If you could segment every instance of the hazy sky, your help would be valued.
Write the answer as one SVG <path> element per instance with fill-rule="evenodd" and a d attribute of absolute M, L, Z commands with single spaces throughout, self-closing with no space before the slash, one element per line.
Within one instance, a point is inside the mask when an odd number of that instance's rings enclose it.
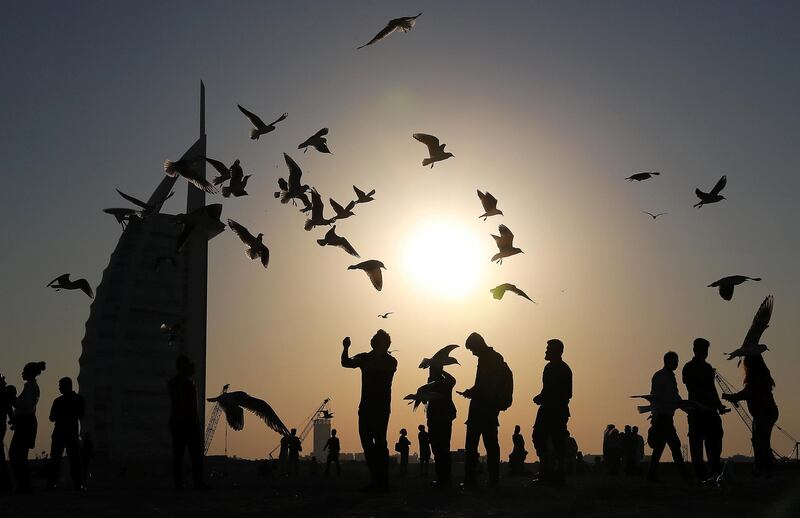
<path fill-rule="evenodd" d="M 601 433 L 606 423 L 648 425 L 627 395 L 649 391 L 650 378 L 669 348 L 688 361 L 693 337 L 704 336 L 712 341 L 711 361 L 730 380 L 740 385 L 742 373 L 721 354 L 739 345 L 759 304 L 768 293 L 776 296 L 772 325 L 764 335 L 783 427 L 800 435 L 799 376 L 800 249 L 796 224 L 796 198 L 800 190 L 800 67 L 798 63 L 800 3 L 792 2 L 189 2 L 16 2 L 5 5 L 0 27 L 0 154 L 5 187 L 0 193 L 4 301 L 0 315 L 3 338 L 0 372 L 18 386 L 25 361 L 47 360 L 38 415 L 45 421 L 60 376 L 76 376 L 89 300 L 78 292 L 53 293 L 43 285 L 67 270 L 97 285 L 121 231 L 102 208 L 125 205 L 113 189 L 147 197 L 163 176 L 163 160 L 179 157 L 197 137 L 199 79 L 206 81 L 208 154 L 229 163 L 238 157 L 251 177 L 247 197 L 224 202 L 224 214 L 263 234 L 272 254 L 269 271 L 248 260 L 238 239 L 229 230 L 210 242 L 208 390 L 215 394 L 225 382 L 269 401 L 289 426 L 299 426 L 324 397 L 331 397 L 344 452 L 360 450 L 355 427 L 359 374 L 339 367 L 340 339 L 352 336 L 354 353 L 367 349 L 370 336 L 382 325 L 391 333 L 397 362 L 389 440 L 425 420 L 400 400 L 426 380 L 419 359 L 477 330 L 505 357 L 515 374 L 514 406 L 500 416 L 503 457 L 507 455 L 514 423 L 529 432 L 536 410 L 530 399 L 540 388 L 545 340 L 560 336 L 575 376 L 570 429 L 584 452 L 600 452 Z M 337 226 L 365 258 L 385 262 L 384 291 L 376 292 L 362 273 L 345 270 L 354 261 L 342 251 L 316 245 L 325 230 L 303 231 L 303 215 L 272 198 L 286 150 L 305 168 L 304 180 L 342 203 L 354 196 L 350 185 L 377 189 L 376 199 Z M 250 416 L 244 432 L 229 434 L 229 454 L 261 458 L 279 439 Z M 430 265 L 446 270 L 422 275 L 418 242 L 430 225 L 443 230 L 465 258 L 431 256 Z M 416 131 L 437 134 L 456 157 L 429 170 L 420 165 L 426 149 L 410 137 Z M 272 134 L 252 142 L 237 102 L 271 120 L 287 110 L 289 118 Z M 498 223 L 508 224 L 525 253 L 498 266 L 490 263 Z M 424 13 L 414 30 L 358 51 L 390 18 Z M 740 286 L 729 303 L 705 285 L 731 273 L 761 276 L 765 281 Z M 725 454 L 750 452 L 747 432 L 735 414 L 725 417 Z M 694 187 L 710 188 L 722 174 L 728 175 L 727 201 L 694 210 Z M 334 155 L 298 152 L 296 145 L 325 125 Z M 462 391 L 474 382 L 475 359 L 463 348 L 455 352 L 462 364 L 451 369 Z M 476 188 L 493 192 L 506 216 L 482 222 Z M 495 302 L 487 289 L 511 281 L 527 291 L 539 306 L 512 296 Z M 463 447 L 466 401 L 458 397 L 452 448 Z M 635 171 L 656 169 L 664 175 L 638 185 L 623 180 Z M 178 194 L 164 206 L 166 212 L 183 212 L 186 182 L 180 180 Z M 450 273 L 449 263 L 464 274 L 440 286 L 435 280 Z M 49 426 L 41 426 L 37 447 L 49 446 Z M 670 212 L 654 222 L 639 210 Z M 776 434 L 775 447 L 786 452 L 791 445 Z M 397 312 L 387 321 L 375 317 L 386 310 Z"/>

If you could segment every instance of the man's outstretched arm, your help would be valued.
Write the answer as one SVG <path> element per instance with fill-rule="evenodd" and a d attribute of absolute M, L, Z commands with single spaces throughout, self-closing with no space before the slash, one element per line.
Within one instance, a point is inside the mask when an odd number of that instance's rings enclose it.
<path fill-rule="evenodd" d="M 346 368 L 358 368 L 357 361 L 349 356 L 349 349 L 351 342 L 349 337 L 345 337 L 342 343 L 343 347 L 341 355 L 341 365 Z"/>

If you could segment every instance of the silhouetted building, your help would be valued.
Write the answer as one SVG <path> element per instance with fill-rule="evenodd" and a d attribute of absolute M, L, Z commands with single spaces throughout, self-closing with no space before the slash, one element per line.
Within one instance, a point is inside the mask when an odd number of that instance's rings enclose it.
<path fill-rule="evenodd" d="M 87 322 L 80 360 L 79 389 L 86 402 L 86 414 L 82 428 L 93 435 L 96 455 L 100 457 L 125 458 L 169 454 L 171 442 L 167 426 L 170 402 L 167 391 L 167 382 L 173 375 L 175 358 L 180 353 L 186 354 L 196 366 L 195 381 L 199 398 L 200 420 L 204 423 L 206 367 L 207 242 L 213 235 L 205 236 L 196 229 L 179 256 L 175 253 L 179 227 L 177 216 L 160 213 L 161 205 L 178 178 L 165 175 L 148 202 L 156 208 L 143 219 L 133 217 L 122 233 L 96 291 Z M 200 137 L 183 157 L 206 156 L 204 88 L 201 82 Z M 189 184 L 187 198 L 187 213 L 205 205 L 205 193 Z M 164 322 L 169 325 L 180 324 L 179 336 L 168 337 L 159 329 Z M 196 169 L 205 175 L 205 162 L 200 160 Z M 171 257 L 175 260 L 159 262 L 158 257 Z"/>
<path fill-rule="evenodd" d="M 313 422 L 313 450 L 312 455 L 318 459 L 324 459 L 327 457 L 327 453 L 324 448 L 330 436 L 331 428 L 331 420 L 324 418 L 315 418 Z"/>

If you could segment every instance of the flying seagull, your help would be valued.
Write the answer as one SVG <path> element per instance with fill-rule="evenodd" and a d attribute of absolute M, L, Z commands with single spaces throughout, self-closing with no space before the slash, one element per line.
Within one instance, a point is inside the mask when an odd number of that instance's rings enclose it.
<path fill-rule="evenodd" d="M 198 171 L 194 168 L 194 164 L 197 163 L 198 159 L 188 158 L 183 158 L 177 161 L 166 160 L 164 163 L 164 169 L 166 174 L 171 177 L 180 176 L 184 178 L 197 188 L 208 193 L 216 193 L 217 189 L 213 185 L 200 175 Z"/>
<path fill-rule="evenodd" d="M 251 412 L 264 421 L 269 428 L 282 435 L 289 435 L 289 431 L 282 421 L 268 403 L 260 399 L 253 397 L 242 391 L 235 391 L 233 392 L 225 392 L 216 397 L 208 398 L 207 401 L 218 403 L 224 412 L 228 423 L 232 429 L 239 431 L 244 428 L 244 415 L 243 408 Z"/>
<path fill-rule="evenodd" d="M 695 191 L 696 195 L 700 200 L 694 207 L 700 208 L 705 204 L 715 203 L 725 199 L 727 199 L 719 193 L 725 188 L 727 181 L 726 176 L 722 176 L 715 185 L 710 192 L 706 193 L 697 188 Z"/>
<path fill-rule="evenodd" d="M 213 184 L 218 186 L 231 179 L 233 169 L 236 168 L 241 172 L 240 160 L 236 159 L 232 165 L 228 168 L 223 162 L 206 157 L 203 159 L 211 165 L 219 174 L 212 181 Z"/>
<path fill-rule="evenodd" d="M 663 400 L 649 394 L 644 394 L 642 395 L 633 395 L 629 398 L 637 398 L 644 399 L 650 403 L 649 405 L 641 406 L 637 406 L 637 409 L 640 414 L 655 411 L 653 410 L 664 411 L 672 411 L 680 409 L 687 412 L 692 409 L 698 409 L 711 410 L 706 406 L 690 400 L 686 400 L 679 398 L 668 401 Z"/>
<path fill-rule="evenodd" d="M 118 189 L 115 189 L 121 197 L 127 201 L 141 208 L 138 212 L 143 218 L 157 212 L 163 204 L 163 203 L 174 195 L 174 191 L 170 191 L 167 195 L 162 198 L 156 200 L 153 204 L 142 201 L 132 196 L 122 192 Z"/>
<path fill-rule="evenodd" d="M 442 398 L 444 396 L 437 390 L 435 390 L 436 381 L 434 381 L 421 386 L 417 389 L 416 393 L 408 395 L 402 399 L 409 401 L 409 405 L 413 405 L 413 410 L 416 410 L 420 404 L 426 404 L 433 400 Z"/>
<path fill-rule="evenodd" d="M 500 235 L 499 236 L 492 234 L 499 251 L 499 252 L 492 257 L 491 261 L 501 264 L 503 259 L 520 253 L 525 253 L 520 249 L 513 246 L 513 241 L 514 235 L 505 224 L 498 227 Z"/>
<path fill-rule="evenodd" d="M 178 238 L 176 246 L 176 253 L 181 253 L 182 249 L 192 232 L 198 227 L 206 233 L 206 238 L 210 239 L 225 230 L 225 224 L 220 221 L 222 206 L 221 204 L 213 204 L 201 207 L 187 214 L 180 214 L 176 217 L 180 223 L 183 224 L 183 228 Z"/>
<path fill-rule="evenodd" d="M 236 105 L 242 113 L 250 120 L 254 127 L 250 131 L 250 138 L 254 140 L 258 140 L 260 136 L 271 132 L 275 130 L 275 124 L 285 120 L 289 113 L 284 113 L 277 119 L 268 125 L 264 123 L 262 119 L 253 113 L 244 108 L 240 105 Z"/>
<path fill-rule="evenodd" d="M 263 243 L 263 233 L 260 233 L 255 237 L 242 225 L 231 219 L 228 219 L 228 225 L 231 229 L 247 247 L 246 254 L 251 260 L 259 258 L 264 268 L 267 268 L 269 263 L 269 250 Z"/>
<path fill-rule="evenodd" d="M 244 175 L 243 171 L 237 160 L 231 168 L 230 171 L 230 182 L 228 186 L 222 188 L 222 195 L 227 198 L 232 195 L 235 197 L 246 196 L 248 193 L 244 190 L 251 175 Z"/>
<path fill-rule="evenodd" d="M 87 280 L 84 278 L 74 280 L 70 280 L 70 274 L 68 273 L 59 276 L 47 284 L 47 287 L 51 287 L 57 291 L 64 290 L 73 290 L 78 289 L 82 291 L 91 298 L 93 298 L 93 291 Z"/>
<path fill-rule="evenodd" d="M 310 189 L 309 185 L 301 184 L 302 171 L 299 166 L 288 154 L 284 153 L 285 162 L 289 170 L 288 181 L 283 178 L 279 178 L 278 183 L 280 191 L 274 193 L 275 198 L 279 198 L 282 204 L 287 204 L 290 200 L 295 206 L 298 199 L 303 202 L 304 206 L 310 209 L 311 205 L 306 194 Z"/>
<path fill-rule="evenodd" d="M 358 204 L 374 201 L 373 195 L 377 192 L 373 189 L 366 193 L 358 188 L 353 184 L 353 189 L 358 198 L 354 201 Z"/>
<path fill-rule="evenodd" d="M 772 313 L 773 305 L 773 298 L 771 295 L 766 297 L 758 309 L 755 315 L 751 325 L 745 337 L 741 346 L 728 354 L 728 360 L 739 357 L 739 362 L 745 356 L 757 355 L 769 350 L 767 346 L 759 342 L 764 331 L 768 328 Z"/>
<path fill-rule="evenodd" d="M 654 220 L 661 216 L 668 214 L 667 212 L 658 213 L 654 214 L 650 212 L 646 211 L 641 211 L 641 212 L 650 216 Z"/>
<path fill-rule="evenodd" d="M 384 39 L 394 32 L 409 32 L 414 27 L 416 20 L 423 13 L 419 12 L 416 16 L 395 18 L 389 21 L 386 26 L 367 43 L 357 48 L 357 50 L 373 44 Z"/>
<path fill-rule="evenodd" d="M 329 133 L 329 128 L 322 128 L 317 132 L 302 143 L 298 145 L 298 149 L 303 149 L 305 154 L 307 151 L 309 146 L 312 147 L 321 153 L 331 154 L 331 152 L 327 145 L 327 140 L 325 136 Z"/>
<path fill-rule="evenodd" d="M 334 220 L 338 220 L 345 219 L 351 216 L 355 215 L 352 211 L 356 204 L 356 201 L 350 201 L 345 208 L 343 207 L 333 199 L 329 198 L 330 205 L 336 213 Z"/>
<path fill-rule="evenodd" d="M 708 285 L 707 287 L 718 288 L 719 294 L 724 300 L 729 301 L 733 298 L 735 285 L 736 286 L 749 280 L 756 281 L 761 281 L 761 278 L 756 278 L 740 275 L 729 276 L 724 277 Z"/>
<path fill-rule="evenodd" d="M 309 231 L 318 226 L 331 225 L 335 220 L 335 218 L 331 219 L 326 219 L 323 214 L 324 210 L 324 204 L 319 193 L 315 190 L 311 190 L 311 209 L 310 207 L 311 217 L 304 223 L 304 230 Z"/>
<path fill-rule="evenodd" d="M 443 347 L 439 350 L 430 358 L 423 358 L 419 366 L 422 369 L 433 367 L 438 367 L 442 368 L 446 366 L 455 364 L 460 365 L 457 359 L 450 356 L 452 351 L 459 347 L 457 344 L 452 344 Z"/>
<path fill-rule="evenodd" d="M 501 300 L 507 290 L 518 295 L 536 304 L 525 292 L 518 288 L 513 284 L 507 283 L 503 283 L 494 288 L 489 290 L 492 294 L 494 299 Z"/>
<path fill-rule="evenodd" d="M 323 239 L 318 239 L 317 242 L 320 246 L 333 246 L 338 247 L 344 250 L 350 255 L 358 258 L 360 256 L 346 238 L 336 235 L 336 227 L 335 225 L 328 230 Z"/>
<path fill-rule="evenodd" d="M 335 415 L 331 412 L 327 410 L 322 410 L 320 413 L 319 417 L 323 419 L 332 419 L 334 416 Z"/>
<path fill-rule="evenodd" d="M 452 153 L 444 151 L 446 144 L 441 144 L 438 138 L 432 135 L 421 133 L 415 133 L 411 136 L 418 141 L 426 145 L 428 149 L 429 157 L 422 161 L 423 166 L 431 165 L 431 169 L 436 162 L 445 160 L 454 156 Z"/>
<path fill-rule="evenodd" d="M 393 312 L 385 312 L 387 313 L 379 314 L 378 316 L 379 318 L 388 319 L 389 315 L 393 314 Z"/>
<path fill-rule="evenodd" d="M 138 217 L 141 213 L 141 212 L 134 209 L 126 208 L 108 208 L 103 210 L 103 212 L 112 215 L 121 226 L 123 230 L 126 228 L 126 224 L 134 217 Z"/>
<path fill-rule="evenodd" d="M 639 172 L 630 176 L 625 179 L 631 181 L 641 181 L 646 180 L 654 176 L 660 175 L 662 173 L 653 171 L 651 172 Z"/>
<path fill-rule="evenodd" d="M 373 285 L 377 291 L 381 291 L 383 283 L 381 269 L 386 269 L 383 263 L 378 260 L 368 260 L 357 264 L 349 266 L 347 270 L 354 270 L 359 269 L 364 271 L 368 276 Z"/>
<path fill-rule="evenodd" d="M 497 205 L 498 201 L 495 197 L 488 192 L 484 193 L 477 189 L 477 194 L 481 202 L 484 212 L 479 218 L 483 218 L 485 222 L 488 217 L 495 215 L 503 215 L 503 212 L 497 209 Z"/>

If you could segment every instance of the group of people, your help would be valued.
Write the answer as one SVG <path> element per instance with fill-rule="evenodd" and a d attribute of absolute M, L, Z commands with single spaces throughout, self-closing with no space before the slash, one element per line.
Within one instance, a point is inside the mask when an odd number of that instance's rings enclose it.
<path fill-rule="evenodd" d="M 420 475 L 425 478 L 428 474 L 428 470 L 432 453 L 430 441 L 430 437 L 424 425 L 418 425 L 419 462 Z M 408 433 L 406 429 L 402 428 L 399 433 L 400 435 L 395 445 L 395 452 L 399 453 L 399 463 L 401 475 L 405 476 L 407 473 L 411 442 L 408 438 Z"/>
<path fill-rule="evenodd" d="M 9 448 L 8 460 L 11 470 L 7 465 L 4 448 L 0 447 L 0 491 L 9 492 L 16 488 L 17 492 L 26 493 L 32 490 L 29 461 L 30 450 L 35 447 L 38 426 L 36 412 L 41 392 L 36 379 L 46 368 L 45 362 L 29 362 L 22 370 L 23 390 L 18 394 L 15 386 L 7 384 L 4 377 L 0 375 L 0 445 L 10 424 L 13 434 Z M 61 460 L 65 450 L 69 458 L 71 478 L 74 489 L 83 491 L 93 451 L 92 439 L 88 434 L 80 435 L 80 420 L 84 417 L 85 409 L 83 398 L 73 390 L 72 379 L 65 377 L 59 380 L 58 386 L 60 394 L 53 402 L 49 416 L 53 429 L 47 476 L 49 489 L 56 488 L 61 476 Z"/>
<path fill-rule="evenodd" d="M 622 471 L 628 475 L 636 475 L 641 473 L 641 467 L 644 457 L 644 438 L 640 435 L 638 426 L 625 425 L 623 431 L 618 430 L 614 424 L 609 424 L 604 431 L 602 449 L 604 468 L 609 475 L 617 475 Z"/>

